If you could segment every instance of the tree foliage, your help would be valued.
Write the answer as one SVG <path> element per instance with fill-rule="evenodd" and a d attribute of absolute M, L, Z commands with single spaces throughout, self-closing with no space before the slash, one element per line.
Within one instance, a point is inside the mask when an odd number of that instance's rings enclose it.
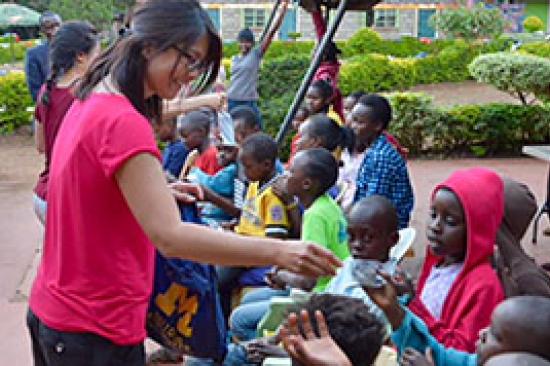
<path fill-rule="evenodd" d="M 488 8 L 482 3 L 478 3 L 474 7 L 470 8 L 462 6 L 455 9 L 447 9 L 433 16 L 430 20 L 431 25 L 439 31 L 452 38 L 463 38 L 469 40 L 489 38 L 493 38 L 497 37 L 503 33 L 505 25 L 505 21 L 501 11 L 497 7 Z"/>
<path fill-rule="evenodd" d="M 53 11 L 59 14 L 65 20 L 86 20 L 93 24 L 99 28 L 106 29 L 110 24 L 114 14 L 118 12 L 124 12 L 136 2 L 133 0 L 101 0 L 85 1 L 63 0 L 19 0 L 19 4 L 32 8 L 40 12 L 47 10 Z"/>
<path fill-rule="evenodd" d="M 548 99 L 550 88 L 550 60 L 541 57 L 516 53 L 503 53 L 484 54 L 478 57 L 470 64 L 469 69 L 471 74 L 477 81 L 490 84 L 501 90 L 506 92 L 519 99 L 525 105 L 530 104 L 537 99 Z"/>

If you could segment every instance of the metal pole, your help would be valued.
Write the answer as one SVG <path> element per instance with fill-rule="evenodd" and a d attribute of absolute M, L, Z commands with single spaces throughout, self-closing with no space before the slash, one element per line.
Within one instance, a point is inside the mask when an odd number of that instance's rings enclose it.
<path fill-rule="evenodd" d="M 329 43 L 333 39 L 334 35 L 340 24 L 346 9 L 348 0 L 340 0 L 340 2 L 334 19 L 329 26 L 318 47 L 314 56 L 311 64 L 293 101 L 276 137 L 276 141 L 278 145 L 281 145 L 285 136 L 298 109 L 303 100 L 309 86 L 320 64 L 323 53 Z"/>
<path fill-rule="evenodd" d="M 268 20 L 259 38 L 260 45 L 263 41 L 268 32 L 271 27 L 276 14 L 281 2 L 281 0 L 276 0 L 275 4 Z"/>

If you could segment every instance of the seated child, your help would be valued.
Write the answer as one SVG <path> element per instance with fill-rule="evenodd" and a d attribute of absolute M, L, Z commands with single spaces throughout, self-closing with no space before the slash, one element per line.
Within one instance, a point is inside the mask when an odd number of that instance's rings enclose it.
<path fill-rule="evenodd" d="M 496 269 L 504 288 L 506 297 L 529 295 L 550 297 L 550 277 L 533 259 L 526 254 L 521 245 L 521 240 L 531 221 L 538 209 L 536 199 L 527 186 L 510 179 L 504 178 L 504 216 L 497 235 L 497 241 L 498 251 L 496 255 Z"/>
<path fill-rule="evenodd" d="M 286 166 L 290 166 L 293 158 L 297 151 L 297 142 L 300 138 L 299 129 L 302 124 L 306 121 L 309 116 L 309 112 L 305 106 L 300 106 L 296 113 L 294 118 L 292 122 L 292 127 L 295 133 L 291 141 L 290 151 L 290 155 Z"/>
<path fill-rule="evenodd" d="M 237 176 L 237 166 L 236 161 L 238 149 L 234 141 L 225 140 L 219 143 L 217 147 L 219 165 L 224 168 L 214 175 L 209 175 L 198 168 L 193 168 L 190 173 L 188 179 L 198 183 L 202 186 L 207 188 L 219 195 L 233 202 L 234 190 L 234 182 Z M 200 212 L 202 220 L 208 225 L 214 227 L 219 227 L 224 222 L 231 220 L 234 217 L 229 213 L 211 203 L 207 202 L 202 207 Z"/>
<path fill-rule="evenodd" d="M 327 115 L 327 116 L 335 121 L 338 125 L 343 126 L 344 122 L 338 113 L 336 113 L 332 107 L 334 92 L 333 87 L 326 80 L 316 80 L 311 85 L 307 91 L 305 98 L 306 106 L 311 115 L 322 113 Z"/>
<path fill-rule="evenodd" d="M 355 133 L 357 143 L 367 148 L 365 155 L 358 172 L 356 183 L 355 201 L 371 195 L 382 195 L 389 199 L 397 209 L 400 228 L 404 228 L 408 225 L 414 201 L 413 193 L 406 164 L 402 157 L 389 142 L 383 133 L 387 128 L 392 118 L 391 106 L 386 98 L 375 94 L 362 97 L 352 111 L 351 125 Z"/>
<path fill-rule="evenodd" d="M 455 171 L 449 178 L 435 188 L 430 205 L 430 218 L 426 233 L 429 242 L 427 247 L 425 261 L 418 282 L 416 295 L 409 305 L 410 310 L 424 321 L 435 338 L 446 346 L 473 353 L 479 331 L 489 324 L 492 311 L 504 299 L 502 286 L 491 264 L 497 230 L 502 219 L 503 209 L 503 186 L 502 179 L 492 171 L 480 168 Z"/>
<path fill-rule="evenodd" d="M 383 324 L 387 326 L 388 322 L 384 314 L 369 297 L 353 276 L 352 271 L 353 259 L 368 259 L 377 260 L 383 263 L 389 260 L 390 249 L 397 243 L 399 236 L 397 229 L 398 221 L 395 209 L 388 200 L 380 196 L 372 196 L 362 200 L 355 205 L 348 216 L 348 247 L 351 254 L 344 262 L 344 266 L 339 270 L 337 275 L 327 285 L 323 293 L 353 297 L 361 300 L 367 305 L 371 313 Z M 253 329 L 247 329 L 246 306 L 250 311 L 248 315 L 260 309 L 261 303 L 240 305 L 232 314 L 231 321 L 233 331 L 238 335 L 250 338 Z M 249 358 L 253 352 L 256 358 L 271 356 L 281 356 L 273 346 L 279 342 L 280 337 L 276 337 L 260 339 L 246 346 Z M 235 353 L 240 353 L 244 359 L 247 354 L 240 349 L 235 346 L 230 348 L 230 358 L 236 359 Z M 263 303 L 264 313 L 269 308 L 269 301 Z M 278 282 L 290 281 L 283 274 L 282 278 L 277 279 Z"/>
<path fill-rule="evenodd" d="M 210 129 L 212 116 L 210 112 L 203 110 L 194 111 L 177 118 L 180 125 L 180 133 L 186 146 L 189 151 L 198 150 L 200 154 L 195 162 L 195 166 L 199 168 L 204 172 L 210 175 L 217 173 L 222 167 L 218 164 L 216 147 L 211 143 L 210 136 Z"/>
<path fill-rule="evenodd" d="M 361 91 L 356 91 L 349 95 L 344 99 L 344 110 L 346 126 L 351 124 L 351 113 L 353 109 L 361 97 L 368 95 Z M 402 146 L 396 138 L 386 130 L 383 133 L 387 139 L 394 147 L 405 160 L 408 158 L 408 149 Z"/>
<path fill-rule="evenodd" d="M 421 356 L 429 347 L 436 366 L 466 366 L 487 365 L 488 361 L 496 356 L 512 352 L 523 352 L 537 356 L 550 362 L 550 326 L 550 299 L 536 296 L 517 296 L 509 299 L 501 303 L 493 312 L 490 326 L 479 333 L 476 353 L 468 353 L 446 347 L 435 339 L 430 333 L 425 323 L 409 311 L 401 307 L 394 301 L 387 301 L 392 304 L 384 308 L 394 328 L 392 340 L 403 354 L 403 359 L 416 359 L 420 362 L 425 359 Z"/>
<path fill-rule="evenodd" d="M 305 209 L 302 222 L 301 240 L 317 243 L 329 249 L 341 259 L 346 259 L 349 255 L 347 244 L 346 222 L 341 210 L 335 202 L 326 193 L 336 180 L 337 174 L 337 163 L 330 153 L 326 149 L 317 148 L 299 152 L 296 156 L 289 171 L 285 177 L 287 190 L 292 197 L 296 196 Z M 275 292 L 270 288 L 256 290 L 245 295 L 242 300 L 241 305 L 233 311 L 230 322 L 232 331 L 235 337 L 242 341 L 250 340 L 256 337 L 258 323 L 269 310 L 270 298 L 275 295 L 282 296 L 288 294 Z M 317 280 L 295 275 L 283 270 L 274 269 L 268 276 L 270 285 L 276 290 L 285 290 L 287 285 L 304 289 L 308 291 L 312 289 L 317 292 L 323 291 L 329 282 L 330 278 L 321 278 Z M 292 209 L 297 210 L 297 204 L 290 204 Z"/>
<path fill-rule="evenodd" d="M 242 144 L 239 154 L 239 159 L 244 169 L 245 175 L 250 182 L 243 205 L 239 223 L 235 228 L 235 232 L 242 235 L 262 237 L 266 236 L 284 238 L 288 236 L 289 224 L 284 204 L 272 191 L 271 186 L 277 177 L 275 162 L 277 158 L 278 148 L 274 140 L 266 134 L 257 133 L 248 137 Z M 238 286 L 238 282 L 242 275 L 249 271 L 249 268 L 239 267 L 218 267 L 219 285 L 222 307 L 228 318 L 230 310 L 230 302 L 232 290 Z M 263 276 L 256 285 L 264 285 Z"/>
<path fill-rule="evenodd" d="M 300 138 L 296 141 L 296 147 L 297 151 L 313 148 L 324 148 L 331 152 L 338 161 L 340 161 L 342 150 L 347 149 L 353 149 L 354 143 L 354 138 L 353 131 L 349 128 L 338 125 L 334 120 L 323 114 L 317 114 L 309 117 L 306 122 L 301 125 L 299 131 Z"/>
<path fill-rule="evenodd" d="M 503 362 L 493 362 L 510 353 L 523 353 L 521 357 L 515 355 L 516 362 L 521 359 L 529 363 L 511 363 L 510 365 L 543 365 L 550 361 L 550 350 L 547 346 L 550 342 L 550 299 L 536 296 L 522 296 L 510 298 L 502 303 L 495 309 L 490 326 L 481 333 L 475 354 L 458 351 L 453 348 L 446 348 L 432 336 L 424 323 L 410 311 L 400 306 L 397 300 L 395 289 L 390 284 L 379 290 L 367 289 L 372 297 L 385 311 L 394 329 L 392 340 L 402 353 L 401 364 L 407 366 L 424 366 L 428 365 L 447 366 L 457 366 L 508 365 Z M 290 315 L 287 327 L 282 331 L 283 340 L 289 353 L 306 365 L 335 365 L 344 366 L 357 365 L 352 358 L 338 342 L 333 334 L 326 334 L 322 316 L 315 316 L 317 321 L 321 320 L 320 335 L 312 333 L 302 335 L 297 326 L 297 318 L 295 314 Z M 314 329 L 308 322 L 312 315 L 308 317 L 302 316 L 303 329 Z M 429 349 L 434 363 L 429 361 L 422 355 Z"/>
<path fill-rule="evenodd" d="M 178 178 L 186 158 L 189 151 L 186 146 L 177 136 L 176 119 L 172 119 L 170 120 L 164 120 L 156 124 L 155 125 L 156 134 L 159 140 L 167 144 L 163 152 L 163 159 L 162 163 L 163 169 L 170 177 L 172 179 Z"/>
<path fill-rule="evenodd" d="M 322 295 L 314 295 L 302 309 L 298 308 L 295 313 L 290 314 L 287 324 L 283 332 L 285 347 L 291 355 L 293 365 L 337 366 L 366 366 L 373 365 L 379 353 L 385 338 L 385 332 L 384 327 L 377 318 L 373 316 L 368 307 L 360 300 L 343 296 L 324 294 Z M 299 312 L 301 316 L 295 316 Z"/>

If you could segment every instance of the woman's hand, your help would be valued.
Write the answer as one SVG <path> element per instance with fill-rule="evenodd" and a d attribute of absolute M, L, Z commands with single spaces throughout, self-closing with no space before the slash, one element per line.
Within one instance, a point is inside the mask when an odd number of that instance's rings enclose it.
<path fill-rule="evenodd" d="M 276 266 L 286 269 L 294 273 L 316 278 L 323 276 L 334 276 L 337 268 L 342 266 L 342 262 L 330 251 L 320 246 L 315 244 L 298 241 L 287 240 L 281 243 L 273 260 Z"/>
<path fill-rule="evenodd" d="M 406 366 L 436 366 L 432 356 L 430 347 L 426 351 L 426 356 L 416 350 L 412 348 L 406 348 L 401 358 L 401 365 Z"/>
<path fill-rule="evenodd" d="M 383 277 L 386 283 L 381 287 L 363 287 L 364 290 L 375 304 L 385 313 L 394 330 L 400 327 L 405 314 L 398 301 L 397 296 L 397 289 L 391 276 L 387 273 L 379 272 L 379 275 Z"/>
<path fill-rule="evenodd" d="M 204 193 L 200 185 L 178 181 L 175 182 L 168 185 L 173 195 L 176 199 L 179 202 L 188 204 L 197 202 L 204 199 Z"/>
<path fill-rule="evenodd" d="M 352 366 L 351 362 L 330 336 L 326 322 L 321 312 L 316 310 L 315 315 L 319 331 L 319 335 L 315 334 L 307 311 L 302 311 L 301 316 L 301 323 L 304 333 L 303 337 L 298 326 L 298 319 L 296 314 L 292 313 L 288 316 L 288 323 L 281 329 L 280 334 L 285 348 L 292 358 L 304 365 L 329 366 Z"/>

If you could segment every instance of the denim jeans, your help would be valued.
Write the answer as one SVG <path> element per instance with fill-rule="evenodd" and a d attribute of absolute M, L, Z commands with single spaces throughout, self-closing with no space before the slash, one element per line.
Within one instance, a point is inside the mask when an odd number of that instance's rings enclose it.
<path fill-rule="evenodd" d="M 263 130 L 263 122 L 260 109 L 259 109 L 257 101 L 245 101 L 229 99 L 228 102 L 228 111 L 230 112 L 235 108 L 239 106 L 247 106 L 253 109 L 258 118 L 259 124 L 260 129 Z"/>
<path fill-rule="evenodd" d="M 145 366 L 145 353 L 143 343 L 127 346 L 119 346 L 100 336 L 88 333 L 61 332 L 48 327 L 29 309 L 27 315 L 27 325 L 31 336 L 34 366 L 102 366 L 106 365 L 115 366 Z"/>
<path fill-rule="evenodd" d="M 270 299 L 275 296 L 289 296 L 289 290 L 275 290 L 267 287 L 248 292 L 243 298 L 240 305 L 233 311 L 230 318 L 231 329 L 232 335 L 241 341 L 248 341 L 257 337 L 257 328 L 260 321 L 269 310 L 270 304 Z"/>

